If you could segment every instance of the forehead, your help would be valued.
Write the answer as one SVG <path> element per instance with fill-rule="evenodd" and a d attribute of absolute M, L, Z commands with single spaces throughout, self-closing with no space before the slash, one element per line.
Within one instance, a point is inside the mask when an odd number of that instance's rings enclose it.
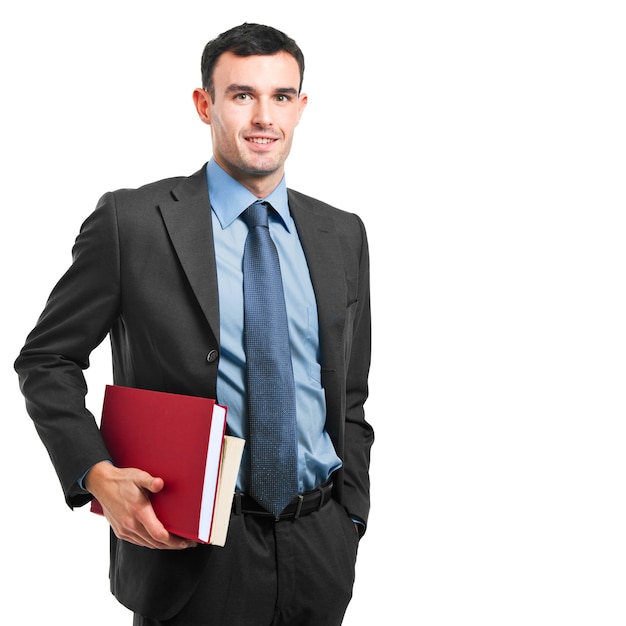
<path fill-rule="evenodd" d="M 226 51 L 219 57 L 213 72 L 213 81 L 216 93 L 226 89 L 232 85 L 246 85 L 259 90 L 270 90 L 292 88 L 298 90 L 300 81 L 299 65 L 293 56 L 282 51 L 273 55 L 254 55 L 242 57 Z"/>

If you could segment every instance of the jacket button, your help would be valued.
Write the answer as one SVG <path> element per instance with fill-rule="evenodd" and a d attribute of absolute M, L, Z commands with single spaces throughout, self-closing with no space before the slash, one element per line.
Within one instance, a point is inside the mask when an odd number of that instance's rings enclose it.
<path fill-rule="evenodd" d="M 217 350 L 212 350 L 208 353 L 206 358 L 207 362 L 211 363 L 217 360 L 218 356 L 218 354 Z"/>

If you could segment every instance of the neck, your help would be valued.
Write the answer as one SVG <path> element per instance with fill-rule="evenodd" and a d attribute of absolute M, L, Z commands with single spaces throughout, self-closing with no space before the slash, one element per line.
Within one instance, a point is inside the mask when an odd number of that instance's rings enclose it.
<path fill-rule="evenodd" d="M 224 164 L 214 155 L 216 162 L 233 178 L 258 198 L 262 199 L 268 196 L 280 183 L 284 174 L 284 168 L 282 167 L 275 171 L 267 174 L 250 174 L 230 167 L 226 164 Z"/>

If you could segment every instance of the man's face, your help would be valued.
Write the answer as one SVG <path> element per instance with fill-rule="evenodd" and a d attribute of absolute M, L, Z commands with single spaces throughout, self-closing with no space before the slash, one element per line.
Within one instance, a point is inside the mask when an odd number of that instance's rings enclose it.
<path fill-rule="evenodd" d="M 213 72 L 214 102 L 204 90 L 194 91 L 194 99 L 201 119 L 211 126 L 214 158 L 220 166 L 234 178 L 254 192 L 270 192 L 280 181 L 283 175 L 285 161 L 290 151 L 294 132 L 307 102 L 307 95 L 298 95 L 300 79 L 299 67 L 296 60 L 288 53 L 282 52 L 272 55 L 260 55 L 240 57 L 228 52 L 220 56 Z"/>

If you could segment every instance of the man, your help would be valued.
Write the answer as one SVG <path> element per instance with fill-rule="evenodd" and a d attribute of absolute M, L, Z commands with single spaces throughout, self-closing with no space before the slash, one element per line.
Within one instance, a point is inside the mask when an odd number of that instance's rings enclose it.
<path fill-rule="evenodd" d="M 369 457 L 374 433 L 364 417 L 370 354 L 369 268 L 365 231 L 359 218 L 286 188 L 283 167 L 308 97 L 301 92 L 305 60 L 296 42 L 271 27 L 245 23 L 226 32 L 207 44 L 202 59 L 203 88 L 194 90 L 193 99 L 200 119 L 210 126 L 214 157 L 197 174 L 105 194 L 84 224 L 73 248 L 73 263 L 56 286 L 15 364 L 28 410 L 51 457 L 70 507 L 80 506 L 97 497 L 111 526 L 111 589 L 119 601 L 134 612 L 134 625 L 184 625 L 201 624 L 326 626 L 340 624 L 351 596 L 359 537 L 365 531 L 369 509 Z M 110 334 L 115 384 L 213 398 L 228 406 L 228 432 L 248 440 L 225 547 L 198 545 L 168 533 L 155 515 L 148 496 L 163 489 L 163 479 L 136 468 L 116 468 L 103 442 L 95 419 L 85 406 L 86 386 L 82 371 L 88 366 L 90 352 Z M 251 306 L 247 297 L 255 288 L 246 270 L 248 232 L 267 231 L 248 222 L 248 206 L 256 214 L 260 200 L 268 217 L 269 233 L 278 253 L 287 320 L 297 459 L 295 492 L 274 511 L 255 490 L 255 453 L 248 450 L 258 438 L 252 431 L 256 395 L 252 374 L 251 319 L 269 320 L 278 304 Z M 263 350 L 271 351 L 280 331 L 271 326 Z M 283 471 L 283 457 L 272 462 L 267 474 Z"/>

